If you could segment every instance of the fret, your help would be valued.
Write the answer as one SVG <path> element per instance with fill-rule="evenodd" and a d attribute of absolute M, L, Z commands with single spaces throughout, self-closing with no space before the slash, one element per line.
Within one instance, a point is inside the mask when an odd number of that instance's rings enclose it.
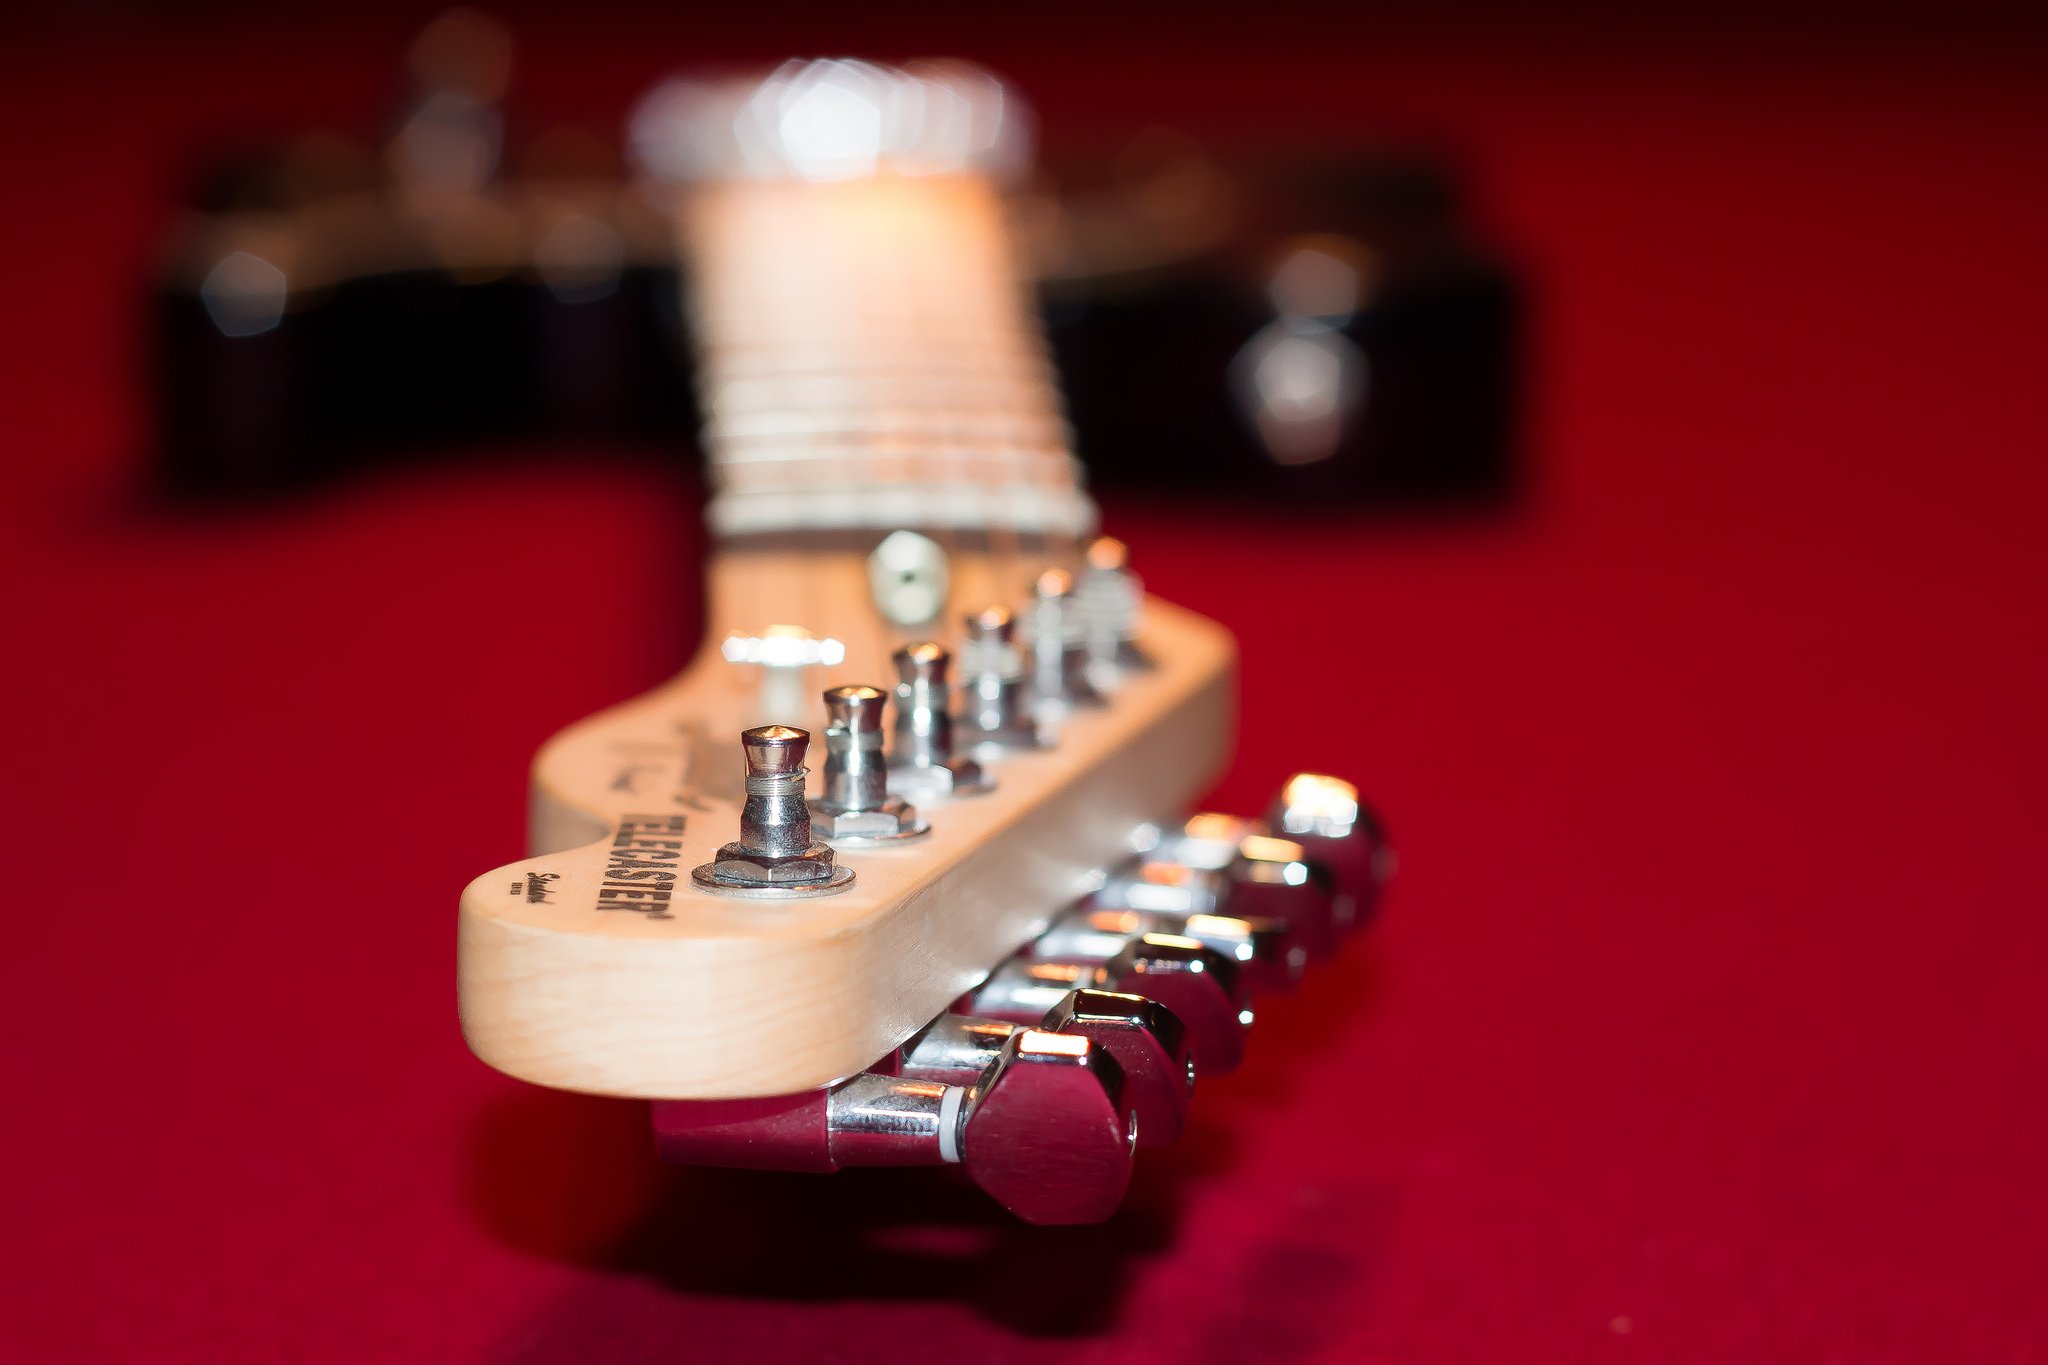
<path fill-rule="evenodd" d="M 1020 463 L 983 465 L 991 473 L 980 479 L 964 476 L 952 460 L 878 456 L 861 460 L 792 458 L 771 462 L 751 462 L 730 467 L 721 484 L 722 493 L 841 493 L 847 490 L 891 485 L 958 486 L 964 491 L 986 499 L 1031 491 L 1060 495 L 1069 489 L 1072 481 L 1050 461 L 1032 467 Z"/>
<path fill-rule="evenodd" d="M 953 482 L 892 481 L 849 485 L 828 490 L 829 496 L 804 496 L 799 489 L 778 489 L 756 493 L 740 491 L 719 498 L 706 513 L 716 534 L 731 537 L 802 531 L 838 531 L 913 526 L 940 532 L 998 530 L 1070 541 L 1087 533 L 1092 525 L 1092 510 L 1081 510 L 1071 490 L 1022 487 L 981 489 Z M 995 600 L 1014 597 L 1020 582 L 1028 582 L 1030 566 L 1015 566 Z"/>
<path fill-rule="evenodd" d="M 1015 375 L 950 376 L 918 373 L 914 374 L 864 375 L 767 376 L 755 378 L 711 378 L 703 387 L 704 406 L 716 412 L 838 411 L 853 416 L 878 409 L 897 408 L 948 410 L 989 413 L 1022 413 L 1049 416 L 1059 411 L 1042 382 Z"/>
<path fill-rule="evenodd" d="M 722 411 L 715 437 L 722 447 L 786 441 L 890 441 L 1019 446 L 1065 454 L 1069 448 L 1067 423 L 1057 414 L 873 408 L 850 412 L 843 410 L 816 412 L 785 410 L 756 412 Z"/>

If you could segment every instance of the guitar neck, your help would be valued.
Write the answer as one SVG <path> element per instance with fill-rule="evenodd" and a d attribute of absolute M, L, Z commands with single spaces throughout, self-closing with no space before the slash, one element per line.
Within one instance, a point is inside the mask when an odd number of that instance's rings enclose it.
<path fill-rule="evenodd" d="M 880 176 L 832 183 L 785 180 L 716 182 L 694 193 L 681 215 L 692 276 L 700 403 L 716 492 L 708 514 L 715 532 L 732 540 L 797 532 L 882 533 L 911 526 L 949 537 L 986 536 L 981 548 L 1059 558 L 1094 525 L 1094 509 L 1082 491 L 1051 367 L 1008 238 L 1002 199 L 989 180 L 970 174 Z"/>

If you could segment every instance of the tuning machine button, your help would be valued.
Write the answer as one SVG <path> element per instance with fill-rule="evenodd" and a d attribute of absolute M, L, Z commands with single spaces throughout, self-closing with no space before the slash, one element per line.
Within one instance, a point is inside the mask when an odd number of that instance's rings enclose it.
<path fill-rule="evenodd" d="M 1027 1222 L 1055 1225 L 1100 1222 L 1117 1210 L 1128 1184 L 1139 1119 L 1129 1102 L 1122 1070 L 1107 1050 L 1080 1036 L 1026 1028 L 1008 1040 L 989 1078 L 969 1091 L 962 1134 L 962 1162 L 971 1178 L 995 1199 Z"/>
<path fill-rule="evenodd" d="M 1015 621 L 1007 607 L 992 606 L 966 616 L 960 660 L 963 682 L 957 736 L 963 744 L 984 753 L 1042 748 L 1041 734 L 1027 712 L 1022 663 L 1015 642 Z"/>
<path fill-rule="evenodd" d="M 1336 951 L 1336 935 L 1349 925 L 1332 873 L 1323 865 L 1310 859 L 1300 842 L 1255 834 L 1242 841 L 1238 857 L 1226 871 L 1222 904 L 1227 914 L 1280 919 L 1292 926 L 1297 940 L 1312 961 L 1325 959 Z"/>
<path fill-rule="evenodd" d="M 1275 831 L 1301 846 L 1311 860 L 1329 869 L 1338 891 L 1340 917 L 1347 928 L 1369 921 L 1397 868 L 1397 857 L 1375 812 L 1360 800 L 1357 787 L 1336 777 L 1301 772 L 1288 780 L 1271 818 Z"/>
<path fill-rule="evenodd" d="M 1180 1020 L 1167 1007 L 1141 996 L 1088 989 L 1067 989 L 1035 1023 L 1048 1031 L 1086 1037 L 1115 1057 L 1124 1073 L 1129 1101 L 1138 1118 L 1138 1139 L 1141 1145 L 1165 1145 L 1182 1131 L 1196 1072 Z M 1026 1025 L 1014 1021 L 949 1013 L 936 1020 L 903 1050 L 897 1074 L 909 1078 L 965 1083 L 992 1065 L 1008 1038 Z"/>
<path fill-rule="evenodd" d="M 1202 1074 L 1223 1075 L 1241 1062 L 1245 1035 L 1254 1017 L 1242 994 L 1236 964 L 1195 940 L 1180 935 L 1143 934 L 1104 959 L 1015 957 L 1003 964 L 961 1002 L 962 1012 L 1029 1023 L 1039 1023 L 1068 991 L 1081 988 L 1142 996 L 1167 1007 L 1181 1022 L 1190 1052 Z"/>
<path fill-rule="evenodd" d="M 828 1089 L 758 1100 L 657 1102 L 652 1108 L 657 1147 L 664 1159 L 678 1163 L 829 1172 L 847 1167 L 960 1164 L 980 1186 L 1021 1219 L 1041 1225 L 1099 1222 L 1115 1211 L 1128 1184 L 1138 1119 L 1126 1096 L 1125 1078 L 1114 1056 L 1087 1037 L 1022 1027 L 1005 1037 L 987 1066 L 965 1084 L 865 1072 Z"/>
<path fill-rule="evenodd" d="M 888 781 L 893 790 L 913 799 L 928 800 L 985 793 L 995 785 L 992 775 L 972 758 L 955 757 L 950 652 L 930 641 L 898 649 L 892 657 L 898 674 L 893 748 L 889 760 Z"/>
<path fill-rule="evenodd" d="M 861 845 L 900 841 L 927 834 L 930 828 L 912 805 L 888 793 L 883 747 L 882 713 L 887 699 L 879 689 L 855 684 L 827 689 L 823 695 L 828 721 L 825 737 L 827 753 L 821 795 L 810 802 L 814 827 L 829 841 Z"/>
<path fill-rule="evenodd" d="M 693 869 L 693 881 L 705 889 L 747 897 L 786 899 L 829 894 L 852 884 L 854 871 L 837 863 L 831 846 L 815 839 L 803 788 L 808 770 L 803 763 L 811 737 L 806 730 L 775 724 L 746 730 L 741 737 L 746 768 L 740 840 L 721 846 L 714 861 Z"/>
<path fill-rule="evenodd" d="M 1119 990 L 1159 1001 L 1180 1017 L 1189 1035 L 1190 1049 L 1200 1067 L 1211 1074 L 1226 1074 L 1240 1064 L 1253 1013 L 1243 993 L 1235 964 L 1193 938 L 1147 932 L 1101 964 L 1106 978 Z"/>

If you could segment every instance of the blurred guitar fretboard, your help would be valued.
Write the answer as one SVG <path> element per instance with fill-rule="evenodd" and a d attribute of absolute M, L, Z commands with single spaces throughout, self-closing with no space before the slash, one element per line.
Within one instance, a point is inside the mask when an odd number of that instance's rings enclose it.
<path fill-rule="evenodd" d="M 1093 528 L 1094 509 L 1080 490 L 1066 422 L 1026 276 L 1014 254 L 1002 195 L 985 172 L 986 145 L 1000 145 L 1002 114 L 978 107 L 956 75 L 886 79 L 858 63 L 815 63 L 766 86 L 728 121 L 697 114 L 697 127 L 732 128 L 732 140 L 681 206 L 682 253 L 688 263 L 699 398 L 717 493 L 709 513 L 713 529 L 728 535 L 807 529 L 888 531 L 905 526 L 1018 533 L 1070 540 Z M 831 142 L 806 141 L 810 106 L 829 106 Z M 863 146 L 848 142 L 848 128 L 873 135 Z"/>
<path fill-rule="evenodd" d="M 907 526 L 1009 531 L 1072 538 L 1091 529 L 1094 512 L 1081 492 L 1047 355 L 1005 234 L 1000 199 L 984 180 L 951 176 L 886 178 L 830 184 L 745 182 L 709 188 L 687 212 L 700 402 L 717 492 L 710 513 L 713 528 L 725 535 L 793 529 L 887 530 Z"/>

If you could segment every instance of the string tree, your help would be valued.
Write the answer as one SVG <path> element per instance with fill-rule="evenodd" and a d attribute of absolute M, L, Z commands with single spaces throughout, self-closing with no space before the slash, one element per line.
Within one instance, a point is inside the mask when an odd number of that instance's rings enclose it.
<path fill-rule="evenodd" d="M 869 588 L 877 612 L 887 623 L 906 630 L 927 626 L 942 614 L 950 596 L 951 576 L 946 549 L 930 538 L 910 530 L 896 530 L 887 535 L 867 558 Z"/>

